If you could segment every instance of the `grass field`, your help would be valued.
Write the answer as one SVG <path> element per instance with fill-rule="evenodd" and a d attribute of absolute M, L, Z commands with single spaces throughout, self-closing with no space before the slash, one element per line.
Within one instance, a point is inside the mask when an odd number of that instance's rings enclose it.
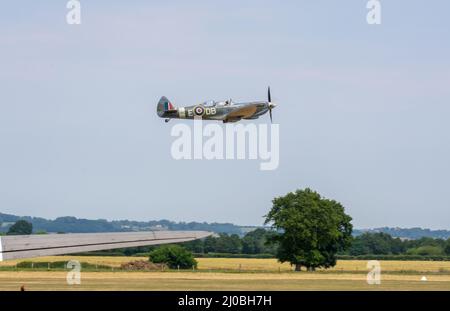
<path fill-rule="evenodd" d="M 82 285 L 66 285 L 66 271 L 0 271 L 0 290 L 18 290 L 23 284 L 27 290 L 222 290 L 378 290 L 450 290 L 450 262 L 428 261 L 381 261 L 382 277 L 382 285 L 368 285 L 366 281 L 367 270 L 365 261 L 340 261 L 335 268 L 326 271 L 308 272 L 293 272 L 289 264 L 279 264 L 275 259 L 205 258 L 199 258 L 198 271 L 140 272 L 125 272 L 116 270 L 108 272 L 82 271 L 81 277 Z M 94 264 L 106 265 L 118 268 L 121 263 L 147 258 L 127 257 L 92 257 L 57 256 L 40 258 L 32 260 L 36 262 L 63 261 L 73 259 Z M 14 266 L 17 261 L 0 262 L 0 267 Z M 426 276 L 428 281 L 421 281 L 422 276 Z"/>
<path fill-rule="evenodd" d="M 288 263 L 281 264 L 275 259 L 260 259 L 238 258 L 197 258 L 199 271 L 233 271 L 238 272 L 239 270 L 243 272 L 287 272 L 292 271 L 292 267 Z M 380 261 L 382 272 L 397 273 L 431 273 L 450 274 L 450 261 Z M 83 262 L 94 264 L 111 266 L 117 268 L 123 263 L 125 263 L 136 260 L 148 260 L 148 257 L 114 257 L 92 256 L 52 256 L 50 257 L 43 257 L 27 260 L 35 262 L 50 262 L 76 260 Z M 325 270 L 330 273 L 335 272 L 367 273 L 367 265 L 367 261 L 359 260 L 340 260 L 334 268 Z M 19 262 L 25 260 L 13 260 L 9 261 L 0 262 L 0 267 L 14 266 Z M 319 269 L 318 272 L 326 272 Z"/>
<path fill-rule="evenodd" d="M 239 266 L 242 271 L 279 271 L 283 272 L 292 271 L 292 267 L 288 263 L 281 264 L 275 259 L 219 258 L 198 258 L 199 266 L 199 270 L 239 270 Z M 442 261 L 381 261 L 381 265 L 382 271 L 391 273 L 404 273 L 408 272 L 415 273 L 430 272 L 435 273 L 450 274 L 450 262 Z M 337 265 L 333 268 L 325 270 L 328 272 L 340 272 L 363 273 L 367 273 L 367 261 L 357 260 L 345 260 L 338 261 Z M 319 269 L 318 272 L 326 272 Z"/>
<path fill-rule="evenodd" d="M 450 276 L 430 276 L 427 282 L 422 282 L 419 275 L 389 275 L 383 276 L 381 285 L 368 285 L 363 274 L 326 274 L 302 273 L 219 273 L 199 272 L 193 273 L 185 272 L 84 272 L 81 276 L 81 285 L 67 285 L 65 272 L 42 271 L 28 272 L 21 271 L 17 272 L 16 271 L 0 272 L 0 290 L 18 290 L 23 284 L 27 290 L 450 290 Z"/>

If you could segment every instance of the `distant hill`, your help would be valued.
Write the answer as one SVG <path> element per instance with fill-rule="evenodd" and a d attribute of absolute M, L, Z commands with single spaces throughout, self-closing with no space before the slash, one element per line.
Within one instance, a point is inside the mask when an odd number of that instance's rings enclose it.
<path fill-rule="evenodd" d="M 0 232 L 6 232 L 13 223 L 21 219 L 32 223 L 34 232 L 42 231 L 49 232 L 82 233 L 93 232 L 114 232 L 135 231 L 158 230 L 201 230 L 219 233 L 238 234 L 242 236 L 247 228 L 228 223 L 185 222 L 175 222 L 167 220 L 149 221 L 132 221 L 126 220 L 108 221 L 104 219 L 91 220 L 72 217 L 61 217 L 51 220 L 37 217 L 23 216 L 19 216 L 0 213 Z"/>
<path fill-rule="evenodd" d="M 392 237 L 396 237 L 404 239 L 412 239 L 410 240 L 418 239 L 423 237 L 436 238 L 446 239 L 450 238 L 450 230 L 434 230 L 419 228 L 418 227 L 414 228 L 397 228 L 381 227 L 383 228 L 365 229 L 355 229 L 352 233 L 356 236 L 360 235 L 366 232 L 373 233 L 377 233 L 381 232 L 386 233 L 392 236 Z"/>
<path fill-rule="evenodd" d="M 184 222 L 175 222 L 167 220 L 139 221 L 122 220 L 110 221 L 103 219 L 91 220 L 72 217 L 61 217 L 51 220 L 37 217 L 21 216 L 0 213 L 0 232 L 7 232 L 10 226 L 18 220 L 22 219 L 32 223 L 34 231 L 76 233 L 99 232 L 114 232 L 137 231 L 160 230 L 203 230 L 218 233 L 237 234 L 241 236 L 250 231 L 264 226 L 240 226 L 229 223 Z M 407 229 L 382 227 L 384 228 L 366 229 L 354 229 L 353 233 L 355 236 L 360 235 L 366 232 L 382 232 L 390 234 L 391 236 L 406 239 L 418 239 L 422 237 L 441 238 L 445 239 L 450 238 L 450 231 L 446 230 L 434 230 L 418 228 L 413 228 Z"/>

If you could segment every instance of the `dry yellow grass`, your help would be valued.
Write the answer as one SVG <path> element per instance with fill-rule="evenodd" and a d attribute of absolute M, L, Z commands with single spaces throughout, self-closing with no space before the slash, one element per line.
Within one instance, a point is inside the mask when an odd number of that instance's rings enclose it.
<path fill-rule="evenodd" d="M 363 274 L 340 273 L 334 274 L 306 273 L 233 273 L 185 272 L 154 272 L 150 273 L 138 272 L 81 272 L 81 285 L 67 285 L 65 272 L 19 271 L 0 272 L 0 290 L 18 290 L 23 284 L 27 290 L 183 290 L 315 290 L 450 290 L 450 276 L 444 275 L 429 276 L 427 282 L 420 282 L 420 275 L 389 275 L 383 276 L 381 285 L 368 285 Z"/>
<path fill-rule="evenodd" d="M 210 258 L 199 258 L 198 271 L 178 272 L 125 272 L 121 271 L 111 272 L 81 271 L 82 285 L 67 285 L 66 280 L 67 271 L 0 271 L 0 290 L 18 290 L 23 284 L 27 290 L 179 290 L 183 291 L 188 290 L 450 290 L 450 262 L 412 261 L 381 261 L 382 275 L 382 285 L 368 285 L 366 281 L 367 261 L 339 261 L 336 267 L 330 270 L 337 273 L 306 272 L 294 273 L 289 264 L 280 264 L 274 259 Z M 144 257 L 128 257 L 54 256 L 32 259 L 35 262 L 47 262 L 77 260 L 88 263 L 118 267 L 120 264 L 134 260 L 148 260 Z M 12 266 L 23 260 L 1 262 L 0 266 Z M 427 276 L 427 282 L 420 281 L 423 275 Z M 241 273 L 226 273 L 225 271 L 238 272 L 240 268 Z"/>
<path fill-rule="evenodd" d="M 259 259 L 237 258 L 198 258 L 198 269 L 201 271 L 218 270 L 233 271 L 244 271 L 278 272 L 278 271 L 285 272 L 292 271 L 292 267 L 287 263 L 281 264 L 275 259 Z M 382 271 L 394 273 L 397 272 L 409 272 L 414 271 L 420 273 L 425 273 L 429 272 L 436 273 L 450 273 L 450 262 L 446 261 L 380 261 Z M 77 260 L 81 262 L 118 267 L 123 263 L 135 260 L 146 260 L 149 258 L 143 257 L 113 257 L 91 256 L 52 256 L 26 260 L 36 262 L 48 262 Z M 359 260 L 347 260 L 345 261 L 339 261 L 335 267 L 327 270 L 330 271 L 340 271 L 361 273 L 368 271 L 367 266 L 367 261 Z M 13 266 L 17 263 L 25 260 L 14 260 L 12 261 L 0 262 L 0 267 L 5 266 Z"/>
<path fill-rule="evenodd" d="M 292 271 L 292 267 L 287 263 L 281 264 L 275 259 L 259 259 L 237 258 L 198 258 L 199 265 L 198 266 L 199 270 L 236 270 L 247 271 L 251 270 L 262 271 Z M 397 272 L 413 271 L 422 272 L 445 272 L 450 273 L 450 262 L 442 261 L 380 261 L 382 271 Z M 345 271 L 364 272 L 368 271 L 367 266 L 367 261 L 359 260 L 340 260 L 334 268 L 328 269 L 328 271 Z"/>

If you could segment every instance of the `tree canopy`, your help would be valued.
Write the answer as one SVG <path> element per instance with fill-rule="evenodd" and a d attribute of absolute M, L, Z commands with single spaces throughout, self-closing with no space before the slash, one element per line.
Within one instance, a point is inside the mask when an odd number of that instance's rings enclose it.
<path fill-rule="evenodd" d="M 170 268 L 174 269 L 178 268 L 183 269 L 189 269 L 197 266 L 197 262 L 193 256 L 191 252 L 179 245 L 164 245 L 152 251 L 149 255 L 149 260 L 154 263 L 162 263 L 167 264 Z"/>
<path fill-rule="evenodd" d="M 352 218 L 344 212 L 344 207 L 336 201 L 323 198 L 316 192 L 309 189 L 295 191 L 274 199 L 272 208 L 266 216 L 265 224 L 271 224 L 279 233 L 273 236 L 272 241 L 278 242 L 279 246 L 276 255 L 280 262 L 289 262 L 295 266 L 298 272 L 303 266 L 310 270 L 320 267 L 328 268 L 336 265 L 336 253 L 349 247 L 351 243 L 352 226 L 351 222 Z"/>
<path fill-rule="evenodd" d="M 33 228 L 32 224 L 24 220 L 18 220 L 17 222 L 12 225 L 9 229 L 7 233 L 7 235 L 28 235 L 32 233 L 33 229 Z"/>
<path fill-rule="evenodd" d="M 257 229 L 249 232 L 242 238 L 242 253 L 247 254 L 258 254 L 265 253 L 267 254 L 276 253 L 276 249 L 277 245 L 272 244 L 268 243 L 271 238 L 275 233 L 261 228 Z"/>
<path fill-rule="evenodd" d="M 236 254 L 240 253 L 242 248 L 242 244 L 241 240 L 239 236 L 235 234 L 230 235 L 224 234 L 219 234 L 219 238 L 209 237 L 206 238 L 204 248 L 205 252 L 212 252 L 227 253 Z"/>

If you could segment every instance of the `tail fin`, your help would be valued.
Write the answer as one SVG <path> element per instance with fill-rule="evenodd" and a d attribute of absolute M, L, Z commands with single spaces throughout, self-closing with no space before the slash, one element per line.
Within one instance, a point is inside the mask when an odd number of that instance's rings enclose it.
<path fill-rule="evenodd" d="M 157 107 L 157 112 L 158 116 L 163 117 L 166 112 L 175 111 L 176 111 L 176 109 L 170 101 L 164 96 L 159 100 Z"/>

